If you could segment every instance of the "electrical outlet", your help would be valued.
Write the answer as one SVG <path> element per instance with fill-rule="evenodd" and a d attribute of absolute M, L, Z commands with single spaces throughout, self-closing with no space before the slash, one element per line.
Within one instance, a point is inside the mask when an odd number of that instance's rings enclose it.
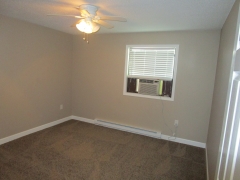
<path fill-rule="evenodd" d="M 177 127 L 178 127 L 178 125 L 179 121 L 177 120 L 174 121 L 174 126 Z"/>
<path fill-rule="evenodd" d="M 60 110 L 64 109 L 63 108 L 63 104 L 60 105 Z"/>

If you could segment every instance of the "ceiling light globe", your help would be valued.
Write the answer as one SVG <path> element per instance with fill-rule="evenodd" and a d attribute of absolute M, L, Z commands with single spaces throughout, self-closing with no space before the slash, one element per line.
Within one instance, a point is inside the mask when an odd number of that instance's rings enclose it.
<path fill-rule="evenodd" d="M 85 32 L 85 33 L 89 34 L 93 32 L 92 30 L 93 28 L 91 21 L 86 21 Z"/>
<path fill-rule="evenodd" d="M 80 23 L 76 24 L 77 29 L 82 32 L 85 32 L 85 29 L 87 25 L 85 21 L 86 20 L 81 20 Z"/>
<path fill-rule="evenodd" d="M 92 27 L 92 32 L 97 32 L 100 28 L 101 27 L 96 24 L 97 23 L 92 22 L 92 25 L 93 29 Z"/>
<path fill-rule="evenodd" d="M 76 24 L 77 29 L 82 32 L 89 34 L 95 32 L 97 32 L 100 28 L 97 24 L 91 21 L 83 19 L 83 20 L 80 21 L 80 23 Z"/>

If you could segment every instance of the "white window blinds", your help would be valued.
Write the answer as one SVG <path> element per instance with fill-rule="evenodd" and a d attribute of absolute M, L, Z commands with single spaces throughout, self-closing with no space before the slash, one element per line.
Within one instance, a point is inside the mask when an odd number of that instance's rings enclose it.
<path fill-rule="evenodd" d="M 143 78 L 141 77 L 156 78 L 166 80 L 172 80 L 173 78 L 174 61 L 175 57 L 175 48 L 155 48 L 157 47 L 152 48 L 146 47 L 147 48 L 141 47 L 140 48 L 134 47 L 130 47 L 129 49 L 128 66 L 128 70 L 127 75 L 130 76 Z"/>

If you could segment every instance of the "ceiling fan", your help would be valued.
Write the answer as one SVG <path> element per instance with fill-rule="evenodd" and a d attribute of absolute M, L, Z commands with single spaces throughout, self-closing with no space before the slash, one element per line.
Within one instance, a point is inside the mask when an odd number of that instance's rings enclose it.
<path fill-rule="evenodd" d="M 100 28 L 100 26 L 102 26 L 109 29 L 113 28 L 114 26 L 106 22 L 105 21 L 105 20 L 116 21 L 124 22 L 128 21 L 126 19 L 122 17 L 112 16 L 99 16 L 97 15 L 98 7 L 93 5 L 88 4 L 84 4 L 77 7 L 75 8 L 80 11 L 80 15 L 68 15 L 52 14 L 48 14 L 48 16 L 62 16 L 73 17 L 79 19 L 76 23 L 71 26 L 73 27 L 77 27 L 78 30 L 87 34 L 93 33 L 98 31 Z"/>

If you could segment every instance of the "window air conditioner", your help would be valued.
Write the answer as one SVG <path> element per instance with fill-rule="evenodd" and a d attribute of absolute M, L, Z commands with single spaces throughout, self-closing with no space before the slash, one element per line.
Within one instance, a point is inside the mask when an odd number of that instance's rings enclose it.
<path fill-rule="evenodd" d="M 138 93 L 141 94 L 154 96 L 158 96 L 159 94 L 159 82 L 158 80 L 154 80 L 140 79 L 139 84 L 139 88 Z"/>

